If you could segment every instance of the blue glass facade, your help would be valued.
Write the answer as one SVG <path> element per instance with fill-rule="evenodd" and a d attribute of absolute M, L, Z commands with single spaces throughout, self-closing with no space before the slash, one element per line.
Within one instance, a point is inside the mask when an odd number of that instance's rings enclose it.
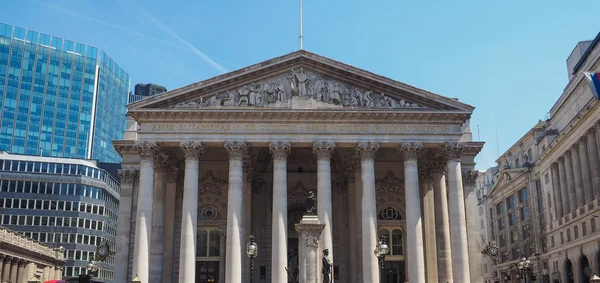
<path fill-rule="evenodd" d="M 121 159 L 110 141 L 123 139 L 126 123 L 125 118 L 130 82 L 129 75 L 105 53 L 94 47 L 52 36 L 0 23 L 0 150 L 18 154 L 94 159 L 109 163 L 119 163 Z"/>

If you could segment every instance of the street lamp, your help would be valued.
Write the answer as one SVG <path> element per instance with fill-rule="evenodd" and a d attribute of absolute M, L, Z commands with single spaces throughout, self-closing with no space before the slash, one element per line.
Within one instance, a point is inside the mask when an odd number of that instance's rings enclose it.
<path fill-rule="evenodd" d="M 375 256 L 378 258 L 378 262 L 380 270 L 380 275 L 379 273 L 380 281 L 381 283 L 382 281 L 382 277 L 383 273 L 385 256 L 389 253 L 389 247 L 385 240 L 385 236 L 384 235 L 380 235 L 374 251 Z"/>
<path fill-rule="evenodd" d="M 258 252 L 258 247 L 255 241 L 255 237 L 254 235 L 250 235 L 250 240 L 247 245 L 246 248 L 246 252 L 248 256 L 249 258 L 250 256 L 250 283 L 253 283 L 253 279 L 254 259 Z"/>
<path fill-rule="evenodd" d="M 90 262 L 86 265 L 86 269 L 87 273 L 85 274 L 80 274 L 79 277 L 79 282 L 82 283 L 90 283 L 92 278 L 97 275 L 98 268 L 95 261 L 88 261 Z"/>
<path fill-rule="evenodd" d="M 132 279 L 131 283 L 141 283 L 141 281 L 137 276 L 136 274 L 136 277 L 133 279 Z"/>
<path fill-rule="evenodd" d="M 520 279 L 525 279 L 525 283 L 526 282 L 528 275 L 531 273 L 532 269 L 532 264 L 530 260 L 526 257 L 522 255 L 517 264 L 517 266 L 519 270 L 519 274 L 517 274 L 517 278 Z M 530 277 L 532 281 L 535 281 L 536 279 L 535 275 L 531 274 Z"/>

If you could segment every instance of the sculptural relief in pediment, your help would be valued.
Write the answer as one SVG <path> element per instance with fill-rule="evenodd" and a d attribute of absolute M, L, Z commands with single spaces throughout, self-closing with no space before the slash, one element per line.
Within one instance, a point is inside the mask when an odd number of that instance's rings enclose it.
<path fill-rule="evenodd" d="M 275 107 L 298 108 L 310 107 L 315 108 L 327 107 L 340 108 L 348 107 L 353 108 L 379 108 L 383 109 L 410 108 L 424 108 L 415 103 L 394 97 L 379 91 L 363 88 L 343 82 L 319 73 L 301 67 L 297 69 L 291 69 L 289 72 L 209 95 L 176 104 L 172 108 L 235 107 Z"/>

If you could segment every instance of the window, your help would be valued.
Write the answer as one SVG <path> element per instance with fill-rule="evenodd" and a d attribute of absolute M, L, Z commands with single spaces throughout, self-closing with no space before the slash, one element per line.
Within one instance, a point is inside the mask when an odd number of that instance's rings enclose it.
<path fill-rule="evenodd" d="M 379 234 L 385 237 L 388 242 L 390 249 L 389 256 L 403 256 L 403 231 L 398 228 L 383 228 L 379 230 Z"/>
<path fill-rule="evenodd" d="M 574 234 L 574 239 L 578 239 L 579 237 L 579 231 L 578 226 L 574 226 L 573 228 Z"/>
<path fill-rule="evenodd" d="M 499 202 L 496 206 L 497 214 L 499 215 L 504 213 L 504 206 L 502 202 L 500 204 Z"/>
<path fill-rule="evenodd" d="M 528 220 L 529 218 L 529 207 L 527 206 L 523 206 L 521 209 L 522 222 L 523 221 Z"/>
<path fill-rule="evenodd" d="M 517 216 L 515 212 L 513 212 L 509 214 L 510 222 L 510 226 L 516 225 L 517 223 Z"/>
<path fill-rule="evenodd" d="M 382 209 L 379 214 L 379 220 L 402 220 L 402 218 L 399 210 L 393 207 L 387 207 L 383 209 Z"/>
<path fill-rule="evenodd" d="M 498 219 L 498 222 L 499 230 L 504 230 L 506 227 L 505 221 L 504 217 L 502 217 Z"/>
<path fill-rule="evenodd" d="M 595 218 L 593 218 L 589 221 L 591 222 L 591 231 L 592 233 L 597 231 L 596 230 Z"/>
<path fill-rule="evenodd" d="M 519 191 L 519 202 L 522 203 L 527 201 L 528 199 L 528 195 L 527 186 Z"/>
<path fill-rule="evenodd" d="M 536 190 L 536 194 L 538 194 L 538 195 L 542 193 L 542 190 L 541 183 L 540 179 L 536 179 L 535 182 Z"/>
<path fill-rule="evenodd" d="M 581 224 L 582 228 L 582 232 L 583 236 L 586 236 L 587 234 L 587 224 L 588 223 L 584 222 Z"/>
<path fill-rule="evenodd" d="M 518 231 L 517 230 L 513 230 L 512 232 L 511 230 L 511 241 L 512 243 L 516 243 L 519 239 Z"/>
<path fill-rule="evenodd" d="M 211 206 L 202 208 L 198 216 L 199 220 L 205 220 L 203 221 L 212 220 L 217 220 L 219 217 L 220 216 L 218 210 L 217 210 L 213 207 L 209 207 Z"/>
<path fill-rule="evenodd" d="M 508 209 L 511 209 L 515 207 L 515 200 L 514 195 L 512 195 L 508 197 L 507 201 L 508 205 Z"/>
<path fill-rule="evenodd" d="M 570 242 L 571 240 L 571 236 L 570 229 L 567 229 L 566 233 L 567 235 L 567 242 Z"/>
<path fill-rule="evenodd" d="M 216 230 L 199 230 L 197 238 L 197 256 L 202 258 L 217 257 L 220 255 L 220 231 Z"/>
<path fill-rule="evenodd" d="M 520 166 L 520 162 L 519 158 L 516 158 L 515 161 L 515 168 L 519 168 Z"/>

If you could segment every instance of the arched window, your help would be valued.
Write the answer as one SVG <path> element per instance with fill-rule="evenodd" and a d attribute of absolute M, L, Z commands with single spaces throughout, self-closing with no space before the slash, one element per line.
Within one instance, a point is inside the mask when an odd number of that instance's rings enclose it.
<path fill-rule="evenodd" d="M 206 221 L 217 220 L 220 218 L 220 214 L 216 208 L 209 206 L 208 206 L 201 209 L 198 214 L 198 220 Z"/>
<path fill-rule="evenodd" d="M 383 209 L 379 212 L 379 220 L 402 220 L 402 218 L 401 214 L 399 210 L 393 207 L 390 206 Z"/>
<path fill-rule="evenodd" d="M 199 230 L 197 236 L 197 257 L 203 258 L 220 257 L 220 231 L 216 230 Z"/>

